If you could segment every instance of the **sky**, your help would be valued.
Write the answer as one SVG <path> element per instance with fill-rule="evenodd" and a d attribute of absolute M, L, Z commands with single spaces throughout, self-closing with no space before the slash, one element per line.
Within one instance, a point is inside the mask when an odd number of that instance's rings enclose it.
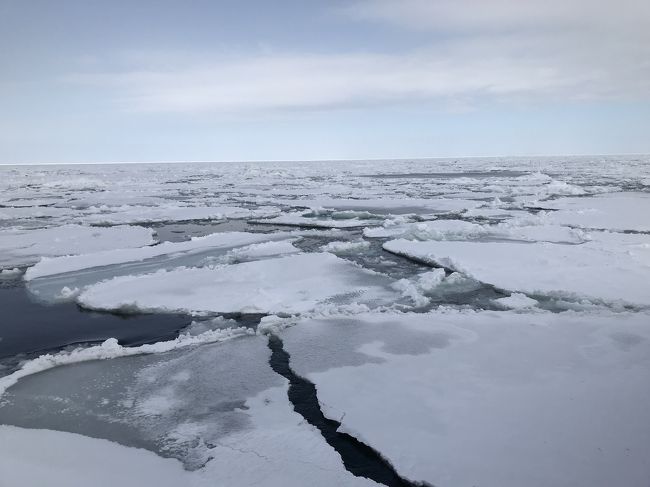
<path fill-rule="evenodd" d="M 530 155 L 650 153 L 650 2 L 643 0 L 217 0 L 0 0 L 0 163 L 303 160 Z"/>

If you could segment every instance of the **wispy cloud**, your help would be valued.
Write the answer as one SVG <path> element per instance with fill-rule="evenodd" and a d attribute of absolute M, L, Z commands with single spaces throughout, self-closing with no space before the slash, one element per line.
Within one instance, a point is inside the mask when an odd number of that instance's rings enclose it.
<path fill-rule="evenodd" d="M 650 18 L 650 4 L 644 0 L 561 0 L 355 0 L 340 10 L 343 14 L 362 20 L 380 21 L 410 28 L 473 34 L 484 32 L 518 32 L 526 34 L 536 31 L 543 31 L 559 33 L 563 31 L 600 31 L 612 35 L 635 36 L 644 35 L 648 38 L 648 22 Z M 606 42 L 613 39 L 600 39 Z"/>
<path fill-rule="evenodd" d="M 424 46 L 399 53 L 342 53 L 276 52 L 203 55 L 192 55 L 192 61 L 156 54 L 156 63 L 132 62 L 105 73 L 77 73 L 66 80 L 104 87 L 115 101 L 128 110 L 145 111 L 236 113 L 240 112 L 309 109 L 327 109 L 403 102 L 440 101 L 453 107 L 460 99 L 464 105 L 474 99 L 521 100 L 619 98 L 650 98 L 650 8 L 647 1 L 623 0 L 616 4 L 597 0 L 547 1 L 489 0 L 363 0 L 345 8 L 344 15 L 356 21 L 389 23 L 397 27 L 435 33 Z"/>

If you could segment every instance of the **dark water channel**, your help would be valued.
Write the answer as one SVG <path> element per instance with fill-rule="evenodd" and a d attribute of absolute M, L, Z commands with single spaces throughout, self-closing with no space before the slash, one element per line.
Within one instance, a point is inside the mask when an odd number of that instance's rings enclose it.
<path fill-rule="evenodd" d="M 392 487 L 408 487 L 423 486 L 427 484 L 414 483 L 400 477 L 391 465 L 375 450 L 352 436 L 338 431 L 341 424 L 337 421 L 326 418 L 320 408 L 317 396 L 316 386 L 308 380 L 295 374 L 290 365 L 290 356 L 284 349 L 281 339 L 272 334 L 269 338 L 269 347 L 271 351 L 270 365 L 274 371 L 289 380 L 288 397 L 293 406 L 295 411 L 304 417 L 306 421 L 317 428 L 327 443 L 339 453 L 346 469 L 355 476 L 368 478 L 384 485 Z"/>
<path fill-rule="evenodd" d="M 37 352 L 52 351 L 70 345 L 89 342 L 100 342 L 112 337 L 117 338 L 121 345 L 133 346 L 176 338 L 180 330 L 190 324 L 191 320 L 187 315 L 157 314 L 120 315 L 87 311 L 73 303 L 43 304 L 32 298 L 19 280 L 18 282 L 3 283 L 0 287 L 0 359 L 18 355 L 30 355 Z"/>

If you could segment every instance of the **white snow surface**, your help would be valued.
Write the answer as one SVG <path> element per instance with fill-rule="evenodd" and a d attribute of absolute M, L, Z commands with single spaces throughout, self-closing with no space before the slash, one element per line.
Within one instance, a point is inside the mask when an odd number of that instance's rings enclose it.
<path fill-rule="evenodd" d="M 438 486 L 531 487 L 572 487 L 576 485 L 646 487 L 650 472 L 647 454 L 650 448 L 650 423 L 646 420 L 650 403 L 650 315 L 630 313 L 599 315 L 568 313 L 457 312 L 441 311 L 423 314 L 378 313 L 345 318 L 304 320 L 282 332 L 285 349 L 290 353 L 293 371 L 316 383 L 320 405 L 328 417 L 341 422 L 341 429 L 381 452 L 400 474 L 414 481 L 426 481 Z"/>
<path fill-rule="evenodd" d="M 386 303 L 395 298 L 395 294 L 389 290 L 387 279 L 328 253 L 310 253 L 209 268 L 182 268 L 138 276 L 122 276 L 87 287 L 77 298 L 79 304 L 90 309 L 177 312 L 194 312 L 301 313 L 313 311 L 320 305 L 358 303 Z"/>
<path fill-rule="evenodd" d="M 0 231 L 0 265 L 22 265 L 34 263 L 42 256 L 64 256 L 120 248 L 135 248 L 150 245 L 156 243 L 153 230 L 137 226 L 119 226 L 108 228 L 69 224 L 63 226 L 38 229 L 6 229 Z"/>
<path fill-rule="evenodd" d="M 493 301 L 506 309 L 527 309 L 535 307 L 540 302 L 521 293 L 512 293 L 509 297 L 498 298 Z"/>
<path fill-rule="evenodd" d="M 390 222 L 382 227 L 364 229 L 364 236 L 372 238 L 402 237 L 407 238 L 412 238 L 420 240 L 449 240 L 462 239 L 487 235 L 488 231 L 483 225 L 457 220 L 433 220 L 435 221 L 412 223 L 392 224 Z"/>
<path fill-rule="evenodd" d="M 269 389 L 246 401 L 246 412 L 252 423 L 250 429 L 227 436 L 211 449 L 212 458 L 201 470 L 187 471 L 177 459 L 163 458 L 144 449 L 123 446 L 107 440 L 91 438 L 77 434 L 39 429 L 27 429 L 0 425 L 0 482 L 3 487 L 75 487 L 100 486 L 141 487 L 146 486 L 167 487 L 211 487 L 218 485 L 233 487 L 247 487 L 258 485 L 281 487 L 292 485 L 370 487 L 380 485 L 367 479 L 353 476 L 345 470 L 338 455 L 327 445 L 318 432 L 293 411 L 288 400 L 286 386 Z"/>
<path fill-rule="evenodd" d="M 12 426 L 0 425 L 0 484 L 4 487 L 86 487 L 90 486 L 105 487 L 140 487 L 154 485 L 158 487 L 179 487 L 185 485 L 190 485 L 188 475 L 181 463 L 174 459 L 165 459 L 144 449 L 128 448 L 106 440 L 91 438 L 77 434 L 49 430 L 17 428 Z"/>
<path fill-rule="evenodd" d="M 564 198 L 542 203 L 544 207 L 559 210 L 551 212 L 548 217 L 550 221 L 565 225 L 570 225 L 585 228 L 591 228 L 613 230 L 630 230 L 650 232 L 650 192 L 623 192 L 621 193 L 610 193 L 588 197 L 574 198 Z"/>
<path fill-rule="evenodd" d="M 456 270 L 483 282 L 512 291 L 521 291 L 528 294 L 546 294 L 602 300 L 609 302 L 620 302 L 643 306 L 650 306 L 650 295 L 647 284 L 650 280 L 650 247 L 640 243 L 632 249 L 606 247 L 595 241 L 577 245 L 546 243 L 477 242 L 411 241 L 401 239 L 385 242 L 384 249 L 426 262 Z M 649 236 L 641 236 L 642 239 L 649 240 Z"/>

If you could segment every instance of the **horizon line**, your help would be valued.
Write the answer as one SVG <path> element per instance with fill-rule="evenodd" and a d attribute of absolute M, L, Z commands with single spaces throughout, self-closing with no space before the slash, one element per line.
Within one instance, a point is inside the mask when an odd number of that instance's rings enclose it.
<path fill-rule="evenodd" d="M 473 155 L 451 156 L 379 158 L 357 158 L 347 159 L 343 158 L 321 159 L 277 159 L 229 160 L 196 160 L 154 161 L 103 161 L 81 162 L 26 162 L 0 163 L 0 166 L 35 166 L 76 165 L 110 165 L 133 164 L 215 164 L 238 163 L 314 163 L 337 162 L 352 162 L 415 161 L 461 159 L 519 158 L 578 157 L 603 157 L 626 156 L 650 156 L 650 152 L 634 152 L 630 153 L 580 153 L 558 154 L 529 154 L 503 155 Z"/>

